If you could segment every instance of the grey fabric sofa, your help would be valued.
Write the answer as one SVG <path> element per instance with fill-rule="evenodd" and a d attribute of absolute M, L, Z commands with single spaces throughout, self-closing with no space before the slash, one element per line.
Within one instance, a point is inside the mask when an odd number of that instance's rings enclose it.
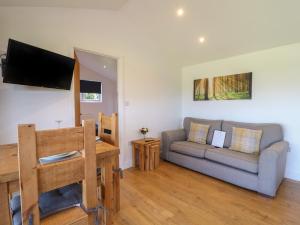
<path fill-rule="evenodd" d="M 281 126 L 277 124 L 263 124 L 245 123 L 217 120 L 208 120 L 193 118 L 185 118 L 183 129 L 162 132 L 162 143 L 163 147 L 162 157 L 166 160 L 179 165 L 202 173 L 225 181 L 260 193 L 266 195 L 274 197 L 281 182 L 284 177 L 285 171 L 287 152 L 289 148 L 289 144 L 283 140 L 283 134 Z M 231 143 L 232 133 L 232 127 L 238 127 L 252 129 L 263 130 L 263 133 L 260 145 L 260 155 L 255 155 L 232 151 L 228 149 Z M 191 121 L 198 123 L 210 125 L 207 142 L 205 145 L 186 141 L 190 126 Z M 216 148 L 211 145 L 213 137 L 214 130 L 219 130 L 226 131 L 226 135 L 224 148 Z"/>

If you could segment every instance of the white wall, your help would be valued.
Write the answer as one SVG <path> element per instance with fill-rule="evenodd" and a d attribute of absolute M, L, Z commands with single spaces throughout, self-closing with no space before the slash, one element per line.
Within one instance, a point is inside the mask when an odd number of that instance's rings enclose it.
<path fill-rule="evenodd" d="M 61 126 L 73 126 L 74 122 L 72 117 L 68 116 L 72 114 L 74 109 L 71 105 L 73 104 L 73 96 L 72 92 L 63 90 L 49 89 L 43 88 L 9 84 L 4 84 L 1 73 L 0 71 L 0 128 L 0 144 L 16 143 L 17 137 L 17 124 L 29 123 L 33 123 L 37 125 L 37 129 L 57 128 L 60 125 L 55 121 L 59 120 L 62 121 Z M 5 52 L 0 50 L 0 54 Z"/>
<path fill-rule="evenodd" d="M 82 65 L 80 65 L 80 79 L 83 80 L 97 81 L 101 82 L 102 86 L 102 102 L 81 102 L 80 104 L 80 108 L 82 116 L 81 115 L 81 120 L 86 119 L 92 118 L 96 120 L 97 122 L 99 112 L 103 112 L 106 115 L 110 115 L 113 113 L 118 111 L 117 104 L 118 99 L 117 92 L 117 81 L 112 80 L 108 78 L 89 69 Z"/>
<path fill-rule="evenodd" d="M 69 91 L 47 89 L 9 84 L 3 84 L 2 79 L 0 79 L 0 132 L 0 144 L 16 143 L 17 137 L 17 124 L 28 123 L 32 123 L 36 124 L 38 129 L 55 128 L 59 127 L 55 120 L 62 120 L 62 126 L 73 126 L 74 122 L 73 121 L 73 94 Z"/>
<path fill-rule="evenodd" d="M 182 83 L 183 100 L 182 109 L 183 116 L 190 116 L 202 118 L 232 120 L 246 122 L 273 122 L 283 124 L 285 139 L 290 143 L 291 153 L 289 151 L 286 172 L 286 177 L 298 180 L 300 180 L 300 140 L 299 136 L 300 122 L 300 48 L 300 44 L 285 46 L 272 49 L 234 57 L 200 64 L 183 68 Z M 253 96 L 252 100 L 215 101 L 193 101 L 193 80 L 200 78 L 209 78 L 214 76 L 234 74 L 245 72 L 253 72 Z"/>
<path fill-rule="evenodd" d="M 161 131 L 178 127 L 180 123 L 180 94 L 180 69 L 171 63 L 149 36 L 146 29 L 134 23 L 138 18 L 133 18 L 136 11 L 130 5 L 118 12 L 110 11 L 48 8 L 14 8 L 0 7 L 0 49 L 6 49 L 8 38 L 12 38 L 69 56 L 73 56 L 73 48 L 75 47 L 117 57 L 122 57 L 123 65 L 119 69 L 124 71 L 123 94 L 128 105 L 124 110 L 125 135 L 121 141 L 122 145 L 121 154 L 121 165 L 128 168 L 131 164 L 131 154 L 130 141 L 140 137 L 137 130 L 143 126 L 149 126 L 151 136 L 159 136 Z M 8 143 L 16 141 L 16 126 L 19 122 L 28 123 L 36 123 L 39 128 L 49 128 L 56 127 L 54 120 L 58 118 L 63 120 L 63 126 L 70 126 L 74 124 L 73 96 L 72 91 L 62 91 L 32 88 L 0 84 L 1 88 L 0 106 L 1 110 L 0 120 L 1 144 Z M 135 0 L 128 2 L 134 4 Z M 119 107 L 124 107 L 124 103 Z"/>

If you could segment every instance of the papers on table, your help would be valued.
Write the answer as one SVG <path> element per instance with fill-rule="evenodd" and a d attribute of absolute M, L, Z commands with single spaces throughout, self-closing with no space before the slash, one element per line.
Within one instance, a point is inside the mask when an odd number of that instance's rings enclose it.
<path fill-rule="evenodd" d="M 64 153 L 56 155 L 40 158 L 39 160 L 41 164 L 46 164 L 50 163 L 57 162 L 65 160 L 72 158 L 77 157 L 81 155 L 81 153 L 77 151 L 71 151 L 73 152 L 65 153 Z"/>

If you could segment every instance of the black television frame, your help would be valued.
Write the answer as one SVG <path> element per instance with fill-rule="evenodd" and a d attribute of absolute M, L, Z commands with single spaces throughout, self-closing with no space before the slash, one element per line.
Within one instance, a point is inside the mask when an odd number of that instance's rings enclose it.
<path fill-rule="evenodd" d="M 22 85 L 40 87 L 65 90 L 70 90 L 71 88 L 74 70 L 75 62 L 75 60 L 69 57 L 37 47 L 12 39 L 9 39 L 7 50 L 6 57 L 2 66 L 2 70 L 3 82 L 6 83 Z M 19 46 L 34 50 L 35 51 L 39 51 L 40 54 L 43 55 L 50 57 L 55 58 L 62 61 L 66 61 L 66 62 L 70 68 L 71 73 L 70 74 L 66 74 L 64 78 L 66 80 L 63 86 L 58 84 L 54 85 L 53 83 L 41 83 L 41 78 L 38 83 L 38 81 L 30 80 L 18 79 L 18 76 L 14 75 L 15 76 L 10 76 L 10 70 L 13 68 L 10 68 L 10 60 L 12 51 L 11 49 L 13 45 L 19 45 Z M 20 68 L 19 68 L 15 71 L 19 71 L 18 72 L 22 69 Z"/>

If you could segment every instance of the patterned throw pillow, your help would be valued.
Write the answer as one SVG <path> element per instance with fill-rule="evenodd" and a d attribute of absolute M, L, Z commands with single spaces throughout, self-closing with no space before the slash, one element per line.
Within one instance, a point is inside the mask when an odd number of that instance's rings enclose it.
<path fill-rule="evenodd" d="M 205 125 L 191 122 L 189 134 L 188 139 L 188 141 L 194 142 L 202 144 L 206 144 L 207 137 L 210 125 Z"/>
<path fill-rule="evenodd" d="M 240 128 L 233 127 L 231 145 L 229 149 L 246 153 L 253 154 L 257 154 L 259 153 L 260 143 L 262 135 L 262 130 L 254 130 L 250 129 Z"/>

